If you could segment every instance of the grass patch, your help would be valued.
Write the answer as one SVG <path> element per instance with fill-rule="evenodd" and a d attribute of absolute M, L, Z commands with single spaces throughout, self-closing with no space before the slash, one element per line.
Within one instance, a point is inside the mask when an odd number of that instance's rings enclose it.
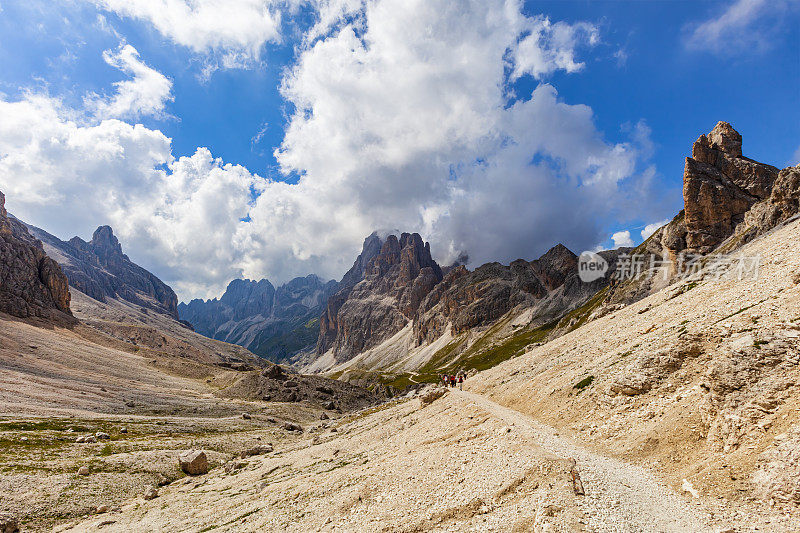
<path fill-rule="evenodd" d="M 714 324 L 721 322 L 739 314 L 758 305 L 759 305 L 765 301 L 766 300 L 763 300 L 758 302 L 744 307 L 735 312 L 728 315 L 716 321 Z"/>
<path fill-rule="evenodd" d="M 483 347 L 477 342 L 465 352 L 463 357 L 459 358 L 452 366 L 456 366 L 469 369 L 474 368 L 479 371 L 485 370 L 523 353 L 526 346 L 533 343 L 543 341 L 557 325 L 559 321 L 554 321 L 547 324 L 520 332 L 492 347 Z"/>
<path fill-rule="evenodd" d="M 757 349 L 760 349 L 761 347 L 762 346 L 768 344 L 769 342 L 765 340 L 756 340 L 753 342 L 753 346 Z"/>
<path fill-rule="evenodd" d="M 589 386 L 593 382 L 595 378 L 593 375 L 590 375 L 576 383 L 573 387 L 575 389 L 581 390 Z"/>
<path fill-rule="evenodd" d="M 0 423 L 0 431 L 64 431 L 71 428 L 76 432 L 87 432 L 91 430 L 87 427 L 76 425 L 67 420 L 48 419 L 37 421 L 22 421 L 6 422 Z"/>
<path fill-rule="evenodd" d="M 110 444 L 105 444 L 102 449 L 98 452 L 98 455 L 104 457 L 109 456 L 113 454 L 113 446 Z"/>

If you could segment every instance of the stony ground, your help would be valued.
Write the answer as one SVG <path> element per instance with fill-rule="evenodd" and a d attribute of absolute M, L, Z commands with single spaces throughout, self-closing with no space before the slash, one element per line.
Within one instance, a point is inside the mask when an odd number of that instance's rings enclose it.
<path fill-rule="evenodd" d="M 712 531 L 709 515 L 696 504 L 665 487 L 644 469 L 591 452 L 526 416 L 468 392 L 452 391 L 427 406 L 417 399 L 403 401 L 339 421 L 321 433 L 265 456 L 234 463 L 234 469 L 219 468 L 204 477 L 183 479 L 163 488 L 158 499 L 130 501 L 119 509 L 77 524 L 68 531 L 183 531 L 639 531 Z M 571 459 L 575 460 L 587 495 L 574 495 Z"/>

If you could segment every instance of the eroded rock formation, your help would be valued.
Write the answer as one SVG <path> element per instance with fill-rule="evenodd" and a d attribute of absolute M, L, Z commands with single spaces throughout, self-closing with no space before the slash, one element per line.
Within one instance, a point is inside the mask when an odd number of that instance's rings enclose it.
<path fill-rule="evenodd" d="M 693 145 L 691 157 L 687 158 L 684 172 L 683 193 L 685 206 L 686 247 L 689 252 L 708 253 L 733 233 L 737 225 L 743 221 L 745 213 L 756 203 L 770 197 L 774 183 L 778 175 L 778 168 L 757 162 L 742 156 L 742 136 L 727 122 L 719 122 L 708 135 L 701 135 Z"/>
<path fill-rule="evenodd" d="M 22 223 L 8 216 L 5 206 L 5 197 L 0 191 L 0 311 L 19 317 L 54 317 L 59 312 L 71 315 L 69 304 L 70 298 L 67 279 L 57 263 L 46 254 L 40 242 L 30 235 Z"/>
<path fill-rule="evenodd" d="M 429 243 L 424 243 L 419 234 L 404 233 L 399 237 L 390 234 L 383 242 L 374 234 L 365 240 L 363 251 L 343 280 L 342 285 L 351 282 L 361 273 L 364 278 L 350 287 L 345 286 L 331 299 L 321 320 L 320 339 L 318 345 L 318 354 L 333 349 L 336 361 L 344 361 L 363 351 L 379 344 L 399 331 L 414 317 L 423 299 L 442 279 L 442 270 L 431 256 Z M 377 242 L 381 247 L 376 254 Z"/>

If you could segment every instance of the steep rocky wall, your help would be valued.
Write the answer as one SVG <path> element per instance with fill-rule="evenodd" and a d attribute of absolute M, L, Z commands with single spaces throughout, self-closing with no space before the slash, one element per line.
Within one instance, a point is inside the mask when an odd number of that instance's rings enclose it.
<path fill-rule="evenodd" d="M 33 238 L 21 223 L 9 217 L 5 208 L 5 197 L 0 191 L 0 311 L 19 317 L 55 317 L 54 311 L 71 315 L 69 304 L 70 298 L 67 279 L 56 262 L 45 253 L 40 242 Z"/>

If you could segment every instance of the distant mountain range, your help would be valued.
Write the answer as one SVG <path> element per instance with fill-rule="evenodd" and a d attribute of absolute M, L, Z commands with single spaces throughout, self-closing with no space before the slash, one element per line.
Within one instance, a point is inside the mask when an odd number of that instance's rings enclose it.
<path fill-rule="evenodd" d="M 244 346 L 256 354 L 275 362 L 290 362 L 297 353 L 313 349 L 316 345 L 319 331 L 319 317 L 328 299 L 335 291 L 338 284 L 334 281 L 325 282 L 315 275 L 296 278 L 276 289 L 266 278 L 259 281 L 237 279 L 230 282 L 224 294 L 218 299 L 205 300 L 197 299 L 178 305 L 178 312 L 181 319 L 191 323 L 197 332 L 212 338 Z"/>
<path fill-rule="evenodd" d="M 588 284 L 578 278 L 576 254 L 559 244 L 534 261 L 519 259 L 508 265 L 490 262 L 471 271 L 463 265 L 440 266 L 433 258 L 429 244 L 417 233 L 367 237 L 358 258 L 340 281 L 325 281 L 314 275 L 300 277 L 276 288 L 267 280 L 232 280 L 221 298 L 178 304 L 174 291 L 154 275 L 129 260 L 109 226 L 98 227 L 89 243 L 77 237 L 65 242 L 36 227 L 28 226 L 6 214 L 0 195 L 0 245 L 3 253 L 0 286 L 0 311 L 24 317 L 71 313 L 66 283 L 98 301 L 119 300 L 181 320 L 206 337 L 237 344 L 272 362 L 288 362 L 301 369 L 365 384 L 403 386 L 413 381 L 435 379 L 436 373 L 486 368 L 523 352 L 530 345 L 549 340 L 666 287 L 676 278 L 674 268 L 665 279 L 644 275 L 626 281 L 611 278 L 622 254 L 637 253 L 652 261 L 677 261 L 682 254 L 728 252 L 800 213 L 800 171 L 797 166 L 780 170 L 742 156 L 742 138 L 728 123 L 720 122 L 709 134 L 700 136 L 686 161 L 683 190 L 685 209 L 638 247 L 599 252 L 609 266 L 604 276 Z"/>

